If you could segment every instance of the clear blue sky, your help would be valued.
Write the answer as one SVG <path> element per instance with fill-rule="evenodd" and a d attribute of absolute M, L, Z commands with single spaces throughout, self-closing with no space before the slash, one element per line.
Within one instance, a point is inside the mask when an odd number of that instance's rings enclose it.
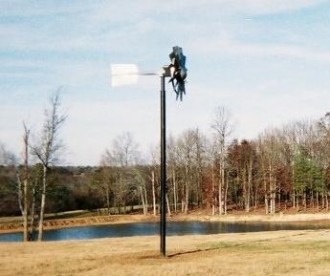
<path fill-rule="evenodd" d="M 198 1 L 184 0 L 168 1 L 142 0 L 138 1 L 124 0 L 77 0 L 73 1 L 55 0 L 36 1 L 20 0 L 0 0 L 0 141 L 19 156 L 22 147 L 23 119 L 35 134 L 39 131 L 43 113 L 49 95 L 61 86 L 63 107 L 68 112 L 68 118 L 60 136 L 66 145 L 65 164 L 97 164 L 105 148 L 111 148 L 112 140 L 125 131 L 130 131 L 144 152 L 159 142 L 159 77 L 143 77 L 134 85 L 122 87 L 111 87 L 110 74 L 110 65 L 114 63 L 136 63 L 145 71 L 158 71 L 161 66 L 169 63 L 168 55 L 176 44 L 181 46 L 187 58 L 188 77 L 187 94 L 183 102 L 176 102 L 172 90 L 168 85 L 168 133 L 178 134 L 188 128 L 199 127 L 206 133 L 210 132 L 214 109 L 218 106 L 224 106 L 230 111 L 236 126 L 234 136 L 238 138 L 254 138 L 266 128 L 280 126 L 291 121 L 305 118 L 318 119 L 329 111 L 330 65 L 330 1 L 312 0 L 220 0 Z"/>

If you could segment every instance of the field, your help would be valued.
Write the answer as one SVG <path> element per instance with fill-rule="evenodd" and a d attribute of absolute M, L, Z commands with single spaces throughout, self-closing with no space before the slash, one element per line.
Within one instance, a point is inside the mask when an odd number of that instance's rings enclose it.
<path fill-rule="evenodd" d="M 176 236 L 167 238 L 167 257 L 161 257 L 159 251 L 159 236 L 105 239 L 82 241 L 51 242 L 35 243 L 0 243 L 0 263 L 1 275 L 300 275 L 329 275 L 330 267 L 330 230 L 300 230 L 298 231 L 282 231 L 236 234 L 228 234 L 188 236 Z"/>

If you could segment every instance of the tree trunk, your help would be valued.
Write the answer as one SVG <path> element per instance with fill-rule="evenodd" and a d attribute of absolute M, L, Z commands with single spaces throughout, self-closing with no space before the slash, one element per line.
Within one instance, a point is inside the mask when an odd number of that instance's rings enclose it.
<path fill-rule="evenodd" d="M 304 191 L 303 196 L 303 203 L 304 209 L 306 212 L 307 206 L 307 198 L 306 191 Z"/>
<path fill-rule="evenodd" d="M 218 197 L 218 201 L 219 207 L 218 205 L 219 211 L 219 215 L 222 215 L 222 184 L 220 180 L 218 186 L 219 192 Z"/>
<path fill-rule="evenodd" d="M 189 199 L 189 185 L 187 180 L 186 183 L 186 187 L 185 202 L 185 206 L 184 213 L 187 214 L 188 214 L 188 210 L 189 206 L 188 207 L 189 203 L 188 205 Z"/>
<path fill-rule="evenodd" d="M 148 196 L 147 191 L 145 186 L 143 186 L 144 195 L 145 201 L 145 214 L 148 214 L 148 205 L 149 207 Z"/>
<path fill-rule="evenodd" d="M 110 202 L 110 193 L 108 184 L 106 184 L 106 200 L 107 208 L 107 212 L 109 216 L 111 215 Z"/>
<path fill-rule="evenodd" d="M 250 210 L 249 193 L 248 190 L 249 190 L 248 186 L 248 182 L 246 174 L 246 170 L 247 169 L 243 168 L 242 173 L 243 189 L 244 208 L 246 212 L 249 212 Z"/>
<path fill-rule="evenodd" d="M 268 199 L 267 191 L 267 187 L 266 174 L 264 171 L 264 167 L 263 169 L 263 173 L 262 173 L 264 188 L 264 196 L 265 210 L 265 214 L 267 214 L 268 216 L 269 212 Z"/>
<path fill-rule="evenodd" d="M 219 215 L 223 215 L 224 211 L 224 195 L 223 195 L 225 182 L 224 167 L 224 158 L 223 153 L 224 155 L 224 150 L 222 150 L 220 156 L 220 165 L 219 172 L 220 170 L 219 188 Z"/>
<path fill-rule="evenodd" d="M 24 130 L 25 130 L 23 139 L 24 141 L 24 169 L 23 186 L 22 183 L 21 178 L 18 171 L 17 171 L 18 193 L 18 202 L 21 213 L 23 220 L 23 241 L 25 242 L 29 241 L 28 228 L 28 211 L 29 207 L 28 198 L 28 179 L 29 175 L 28 162 L 28 140 L 29 132 L 24 123 Z"/>
<path fill-rule="evenodd" d="M 33 187 L 32 190 L 32 199 L 30 215 L 30 227 L 29 236 L 29 240 L 32 240 L 34 236 L 35 230 L 35 198 L 36 194 L 35 187 Z"/>
<path fill-rule="evenodd" d="M 213 166 L 212 168 L 212 215 L 215 215 L 215 203 L 216 199 L 215 192 L 215 180 Z"/>
<path fill-rule="evenodd" d="M 224 199 L 224 213 L 226 216 L 227 212 L 227 207 L 228 191 L 229 183 L 229 179 L 228 175 L 227 175 L 225 183 Z"/>
<path fill-rule="evenodd" d="M 173 183 L 173 195 L 174 209 L 174 213 L 177 213 L 177 194 L 176 181 L 176 177 L 175 172 L 174 170 L 172 175 Z"/>
<path fill-rule="evenodd" d="M 28 181 L 27 177 L 26 177 L 23 182 L 24 190 L 24 201 L 23 218 L 23 229 L 24 227 L 23 236 L 23 240 L 25 241 L 29 241 L 28 228 L 28 192 Z"/>
<path fill-rule="evenodd" d="M 296 207 L 296 193 L 294 189 L 293 188 L 292 199 L 292 203 L 294 210 Z"/>
<path fill-rule="evenodd" d="M 270 212 L 271 214 L 275 214 L 276 212 L 276 186 L 274 178 L 270 172 Z M 270 171 L 271 172 L 271 168 Z"/>
<path fill-rule="evenodd" d="M 123 212 L 125 215 L 127 211 L 126 200 L 124 200 L 123 207 Z"/>
<path fill-rule="evenodd" d="M 166 199 L 167 211 L 168 215 L 171 216 L 171 213 L 169 201 L 168 195 L 166 192 L 165 199 Z"/>
<path fill-rule="evenodd" d="M 18 188 L 17 186 L 18 192 L 18 203 L 21 214 L 23 218 L 23 242 L 28 241 L 27 232 L 26 215 L 25 210 L 26 212 L 26 208 L 24 208 L 23 197 L 24 197 L 23 194 L 25 192 L 22 192 L 22 183 L 18 171 L 17 174 L 17 178 Z M 24 180 L 25 182 L 25 179 Z"/>
<path fill-rule="evenodd" d="M 272 174 L 273 172 L 271 164 L 269 167 L 269 173 L 270 191 L 270 212 L 271 214 L 275 214 L 276 210 L 276 185 L 275 180 Z"/>
<path fill-rule="evenodd" d="M 299 195 L 297 195 L 296 200 L 296 206 L 298 212 L 300 208 L 299 201 Z"/>
<path fill-rule="evenodd" d="M 248 196 L 247 194 L 248 200 L 248 213 L 250 210 L 251 202 L 252 186 L 252 176 L 253 164 L 253 160 L 252 157 L 249 161 L 248 174 Z"/>
<path fill-rule="evenodd" d="M 38 237 L 38 241 L 42 241 L 43 235 L 43 228 L 44 214 L 46 198 L 46 192 L 47 174 L 47 166 L 45 165 L 43 165 L 43 184 L 41 197 L 41 201 L 39 218 Z"/>
<path fill-rule="evenodd" d="M 25 148 L 24 151 L 24 177 L 23 186 L 24 200 L 23 219 L 23 229 L 24 227 L 23 237 L 24 241 L 28 241 L 29 240 L 28 229 L 28 211 L 29 207 L 28 196 L 28 180 L 29 176 L 28 159 L 28 150 L 29 144 L 28 140 L 29 136 L 29 131 L 28 131 L 26 126 L 24 125 L 25 130 L 24 141 Z"/>
<path fill-rule="evenodd" d="M 147 208 L 146 204 L 145 195 L 143 189 L 143 187 L 141 186 L 139 187 L 141 199 L 143 210 L 143 214 L 146 215 L 147 215 Z"/>
<path fill-rule="evenodd" d="M 152 188 L 153 204 L 153 215 L 155 216 L 157 215 L 156 208 L 156 200 L 155 185 L 155 175 L 153 170 L 152 169 L 151 176 L 152 184 Z"/>
<path fill-rule="evenodd" d="M 272 191 L 271 200 L 271 213 L 274 214 L 276 213 L 276 194 L 274 190 Z"/>

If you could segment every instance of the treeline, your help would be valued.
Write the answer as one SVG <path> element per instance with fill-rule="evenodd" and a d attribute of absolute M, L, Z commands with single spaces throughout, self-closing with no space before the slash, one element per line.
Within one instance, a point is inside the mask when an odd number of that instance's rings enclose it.
<path fill-rule="evenodd" d="M 98 192 L 93 187 L 90 182 L 92 175 L 98 169 L 90 167 L 51 167 L 49 170 L 49 186 L 47 192 L 47 196 L 46 213 L 54 213 L 72 210 L 93 209 L 100 208 L 104 204 Z M 0 216 L 21 215 L 19 196 L 19 187 L 16 174 L 21 172 L 23 168 L 21 166 L 17 167 L 13 166 L 0 166 Z M 29 182 L 29 198 L 33 203 L 35 207 L 35 215 L 39 213 L 42 189 L 42 164 L 37 164 L 30 167 Z"/>
<path fill-rule="evenodd" d="M 330 113 L 319 120 L 303 120 L 291 123 L 279 128 L 269 129 L 252 140 L 244 140 L 231 139 L 231 131 L 232 127 L 228 113 L 224 108 L 218 108 L 212 127 L 212 135 L 207 136 L 198 129 L 188 129 L 177 137 L 169 137 L 167 145 L 167 199 L 168 212 L 187 212 L 194 207 L 210 208 L 214 214 L 225 214 L 234 209 L 249 211 L 263 206 L 266 214 L 273 214 L 278 211 L 293 208 L 298 211 L 313 208 L 317 210 L 329 211 L 330 173 Z M 138 202 L 144 206 L 152 206 L 151 212 L 156 213 L 156 207 L 159 197 L 159 149 L 154 150 L 148 165 L 141 165 L 137 147 L 129 132 L 115 139 L 111 150 L 105 151 L 96 184 L 103 193 L 107 206 L 124 206 Z"/>
<path fill-rule="evenodd" d="M 234 210 L 244 210 L 248 212 L 256 208 L 265 207 L 265 213 L 273 213 L 290 208 L 303 211 L 308 208 L 329 211 L 330 175 L 330 114 L 316 121 L 308 120 L 297 121 L 276 129 L 269 129 L 252 140 L 244 140 L 231 139 L 231 127 L 228 113 L 219 107 L 212 129 L 212 135 L 207 136 L 198 129 L 188 129 L 176 137 L 167 137 L 167 204 L 169 213 L 187 212 L 193 208 L 208 208 L 215 214 L 225 214 Z M 142 160 L 138 147 L 130 133 L 125 133 L 114 140 L 111 149 L 106 150 L 99 167 L 62 167 L 50 166 L 48 170 L 47 199 L 45 210 L 52 213 L 80 209 L 94 209 L 105 208 L 109 214 L 124 212 L 129 206 L 140 205 L 145 213 L 158 213 L 160 187 L 159 178 L 159 149 L 153 149 L 148 162 Z M 17 180 L 24 171 L 24 166 L 2 165 L 0 169 L 0 215 L 17 215 L 21 214 L 18 197 L 21 191 Z M 38 208 L 42 191 L 43 165 L 39 163 L 29 166 L 29 200 Z"/>

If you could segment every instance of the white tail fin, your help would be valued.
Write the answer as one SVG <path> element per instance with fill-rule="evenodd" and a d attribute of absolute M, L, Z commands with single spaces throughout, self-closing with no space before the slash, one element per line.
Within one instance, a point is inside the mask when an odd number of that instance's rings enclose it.
<path fill-rule="evenodd" d="M 112 64 L 111 67 L 111 83 L 112 87 L 116 87 L 125 85 L 129 85 L 133 84 L 137 82 L 139 73 L 139 69 L 137 65 L 135 64 Z"/>

